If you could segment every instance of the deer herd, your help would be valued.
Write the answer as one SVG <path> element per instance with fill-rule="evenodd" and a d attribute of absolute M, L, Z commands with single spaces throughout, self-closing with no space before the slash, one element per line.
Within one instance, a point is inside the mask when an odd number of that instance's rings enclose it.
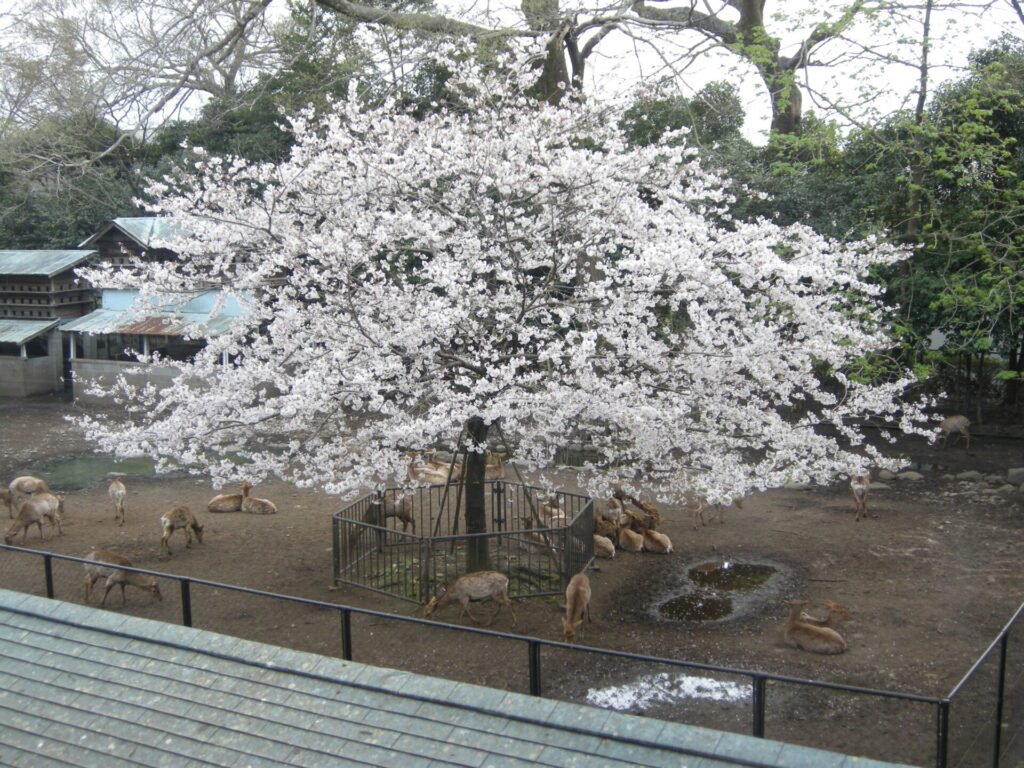
<path fill-rule="evenodd" d="M 594 499 L 594 555 L 599 558 L 614 558 L 617 551 L 671 554 L 674 548 L 668 536 L 658 529 L 662 517 L 656 506 L 616 488 L 608 499 Z M 45 481 L 37 477 L 21 475 L 0 491 L 0 503 L 6 503 L 11 521 L 3 540 L 9 546 L 21 532 L 23 545 L 32 526 L 38 527 L 40 540 L 45 540 L 43 522 L 62 535 L 65 496 L 53 494 Z M 848 648 L 838 629 L 851 616 L 845 606 L 826 600 L 824 619 L 806 613 L 804 600 L 788 600 L 789 616 L 782 625 L 782 638 L 786 645 L 817 654 L 841 654 Z M 488 623 L 492 623 L 505 606 L 515 627 L 518 622 L 508 593 L 509 579 L 504 573 L 488 570 L 468 573 L 439 588 L 423 609 L 426 617 L 455 602 L 461 606 L 459 620 L 466 616 L 476 623 L 470 603 L 492 601 L 496 606 Z M 127 569 L 134 567 L 130 559 L 114 550 L 92 549 L 85 557 L 85 599 L 88 603 L 95 583 L 104 578 L 103 606 L 112 588 L 120 585 L 123 604 L 127 585 L 149 592 L 158 600 L 163 599 L 155 578 Z M 563 641 L 573 644 L 585 620 L 590 621 L 591 582 L 583 571 L 572 576 L 565 591 L 565 612 L 561 619 Z M 191 548 L 193 538 L 202 544 L 204 526 L 186 505 L 175 505 L 159 517 L 161 531 L 160 552 L 171 556 L 170 539 L 179 528 L 184 534 L 186 548 Z M 277 506 L 269 500 L 251 496 L 252 484 L 242 481 L 239 493 L 215 495 L 207 504 L 207 513 L 276 514 Z M 445 461 L 418 452 L 410 454 L 409 476 L 414 482 L 446 484 L 463 476 L 463 467 L 458 461 Z M 563 526 L 569 523 L 553 499 L 539 503 L 539 514 L 522 518 L 523 529 Z M 391 492 L 383 496 L 383 526 L 389 516 L 416 532 L 416 525 L 408 499 Z M 963 437 L 967 451 L 970 446 L 970 421 L 963 415 L 953 415 L 939 422 L 939 448 L 946 448 L 951 434 Z M 860 471 L 851 474 L 850 487 L 853 498 L 856 522 L 867 516 L 870 474 Z M 118 472 L 107 475 L 108 491 L 118 526 L 125 525 L 127 487 Z M 504 454 L 487 452 L 485 478 L 491 480 L 504 478 Z M 706 504 L 698 500 L 693 526 L 705 525 Z M 711 517 L 723 522 L 723 505 L 713 505 Z M 742 499 L 734 499 L 732 506 L 742 508 Z"/>

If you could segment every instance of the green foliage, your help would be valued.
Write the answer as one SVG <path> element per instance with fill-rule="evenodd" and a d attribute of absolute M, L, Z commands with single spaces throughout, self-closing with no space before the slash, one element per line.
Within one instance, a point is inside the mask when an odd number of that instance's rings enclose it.
<path fill-rule="evenodd" d="M 723 82 L 712 82 L 695 94 L 691 99 L 675 94 L 664 94 L 665 84 L 650 97 L 638 100 L 626 113 L 623 127 L 629 140 L 636 145 L 648 145 L 657 141 L 670 130 L 689 129 L 688 141 L 695 146 L 709 147 L 720 142 L 738 139 L 745 116 L 737 91 L 733 85 Z"/>

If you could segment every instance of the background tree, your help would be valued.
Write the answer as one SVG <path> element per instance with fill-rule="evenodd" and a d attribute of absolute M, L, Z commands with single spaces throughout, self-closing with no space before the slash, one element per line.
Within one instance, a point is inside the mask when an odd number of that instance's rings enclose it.
<path fill-rule="evenodd" d="M 174 263 L 137 265 L 133 273 L 86 273 L 100 284 L 142 285 L 161 293 L 218 284 L 247 308 L 243 322 L 210 342 L 169 389 L 157 393 L 122 380 L 109 393 L 124 409 L 82 419 L 92 439 L 117 455 L 139 451 L 213 475 L 217 482 L 272 474 L 346 495 L 406 478 L 407 449 L 454 446 L 461 432 L 469 439 L 467 526 L 470 533 L 484 529 L 482 450 L 496 423 L 525 466 L 543 470 L 571 436 L 585 431 L 600 453 L 579 478 L 594 492 L 607 492 L 611 481 L 674 503 L 695 494 L 715 501 L 793 481 L 826 481 L 864 461 L 894 466 L 862 440 L 858 425 L 870 416 L 913 432 L 920 411 L 897 403 L 908 378 L 876 386 L 851 381 L 844 367 L 887 343 L 879 288 L 861 277 L 870 267 L 902 259 L 900 252 L 877 244 L 828 242 L 805 227 L 742 222 L 729 218 L 723 185 L 670 133 L 651 146 L 630 146 L 620 129 L 623 110 L 570 99 L 557 108 L 524 95 L 525 78 L 510 82 L 467 64 L 457 67 L 450 82 L 459 103 L 417 116 L 391 101 L 369 109 L 352 99 L 330 115 L 297 117 L 293 152 L 279 165 L 228 160 L 196 152 L 195 167 L 156 187 L 158 212 L 187 220 L 192 234 L 172 245 L 182 256 Z M 470 569 L 486 565 L 486 548 L 471 549 Z"/>

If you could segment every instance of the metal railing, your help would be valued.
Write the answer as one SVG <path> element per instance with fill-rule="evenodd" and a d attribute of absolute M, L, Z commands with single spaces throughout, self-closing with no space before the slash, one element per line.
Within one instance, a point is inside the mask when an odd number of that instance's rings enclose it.
<path fill-rule="evenodd" d="M 963 764 L 963 757 L 951 763 L 951 707 L 965 697 L 967 688 L 993 656 L 997 654 L 992 729 L 992 766 L 1000 766 L 1008 674 L 1007 653 L 1010 634 L 1024 611 L 1023 603 L 989 646 L 947 696 L 937 697 L 821 681 L 763 672 L 565 643 L 475 627 L 442 623 L 419 618 L 277 593 L 202 579 L 132 567 L 118 567 L 122 570 L 178 582 L 181 601 L 181 624 L 193 627 L 192 586 L 199 586 L 276 600 L 337 613 L 340 630 L 340 655 L 344 660 L 356 661 L 352 616 L 363 616 L 386 621 L 401 622 L 514 642 L 525 646 L 529 694 L 544 697 L 542 650 L 546 648 L 599 657 L 750 679 L 751 694 L 751 734 L 765 738 L 768 707 L 768 683 L 776 683 L 869 697 L 875 700 L 903 701 L 933 708 L 935 721 L 934 764 L 937 768 Z M 91 563 L 83 558 L 0 544 L 0 551 L 40 557 L 47 598 L 56 598 L 53 568 L 53 562 Z"/>
<path fill-rule="evenodd" d="M 475 549 L 487 552 L 493 568 L 509 577 L 509 595 L 514 598 L 561 595 L 572 576 L 586 568 L 593 559 L 593 516 L 590 498 L 582 495 L 562 492 L 548 493 L 539 488 L 496 480 L 485 484 L 489 492 L 485 494 L 486 533 L 460 533 L 464 520 L 463 501 L 459 484 L 425 486 L 414 491 L 403 500 L 406 518 L 400 530 L 386 526 L 386 518 L 404 492 L 399 488 L 361 497 L 332 516 L 334 584 L 348 584 L 420 604 L 427 602 L 441 584 L 445 584 L 467 571 L 466 553 L 471 541 L 484 542 Z M 542 498 L 550 498 L 552 505 L 564 513 L 564 524 L 548 526 L 538 513 Z"/>

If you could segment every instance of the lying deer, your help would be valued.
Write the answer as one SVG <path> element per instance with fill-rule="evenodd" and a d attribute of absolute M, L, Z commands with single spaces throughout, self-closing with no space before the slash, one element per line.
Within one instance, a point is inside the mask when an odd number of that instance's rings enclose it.
<path fill-rule="evenodd" d="M 124 484 L 118 476 L 108 476 L 108 494 L 115 507 L 115 520 L 117 520 L 119 526 L 123 526 L 125 521 L 125 506 L 126 488 Z"/>
<path fill-rule="evenodd" d="M 172 554 L 169 545 L 169 540 L 176 529 L 183 529 L 186 541 L 186 549 L 191 547 L 193 534 L 198 542 L 202 543 L 204 526 L 199 522 L 186 505 L 176 505 L 162 515 L 160 519 L 162 529 L 161 552 L 165 551 L 168 555 Z"/>
<path fill-rule="evenodd" d="M 957 414 L 946 417 L 939 423 L 939 428 L 942 434 L 940 438 L 942 449 L 947 446 L 949 435 L 952 433 L 957 433 L 965 438 L 965 449 L 969 454 L 970 444 L 970 434 L 969 429 L 971 422 L 966 416 Z"/>
<path fill-rule="evenodd" d="M 642 552 L 644 545 L 644 539 L 643 535 L 632 530 L 628 522 L 625 522 L 619 527 L 618 532 L 617 545 L 619 549 L 632 552 Z"/>
<path fill-rule="evenodd" d="M 466 615 L 475 623 L 479 623 L 469 610 L 469 603 L 491 600 L 498 604 L 487 625 L 492 624 L 503 606 L 507 606 L 515 627 L 517 622 L 511 601 L 508 596 L 508 579 L 504 574 L 494 571 L 480 571 L 463 575 L 449 585 L 443 585 L 432 599 L 425 605 L 424 612 L 426 617 L 431 616 L 433 612 L 455 602 L 461 603 L 462 608 L 459 619 Z"/>
<path fill-rule="evenodd" d="M 816 626 L 827 627 L 836 630 L 851 617 L 847 608 L 841 604 L 830 601 L 825 601 L 825 607 L 829 611 L 825 619 L 816 618 L 805 612 L 801 612 L 800 622 Z"/>
<path fill-rule="evenodd" d="M 125 587 L 131 585 L 151 593 L 158 600 L 163 600 L 157 581 L 151 576 L 121 569 L 113 566 L 134 567 L 130 559 L 116 552 L 96 549 L 89 552 L 85 558 L 88 562 L 84 563 L 85 573 L 85 601 L 89 602 L 93 586 L 100 578 L 106 578 L 104 595 L 100 605 L 103 606 L 113 586 L 120 586 L 122 593 L 122 603 L 126 604 Z"/>
<path fill-rule="evenodd" d="M 421 451 L 412 451 L 407 454 L 410 458 L 410 463 L 408 469 L 409 478 L 415 482 L 427 484 L 445 484 L 462 478 L 463 466 L 458 462 L 445 461 L 429 456 L 425 457 Z"/>
<path fill-rule="evenodd" d="M 279 511 L 274 503 L 266 499 L 250 496 L 252 485 L 247 482 L 241 483 L 242 494 L 241 511 L 250 514 L 275 514 Z"/>
<path fill-rule="evenodd" d="M 847 645 L 841 635 L 832 628 L 802 622 L 801 617 L 805 601 L 793 600 L 785 602 L 790 606 L 790 615 L 783 626 L 783 638 L 787 645 L 814 653 L 825 654 L 839 654 L 845 652 Z"/>
<path fill-rule="evenodd" d="M 33 525 L 38 526 L 41 541 L 45 540 L 42 525 L 44 520 L 48 521 L 51 527 L 56 527 L 59 534 L 62 534 L 63 504 L 63 497 L 56 497 L 49 493 L 41 493 L 26 499 L 19 506 L 17 516 L 6 531 L 4 538 L 5 544 L 10 545 L 19 532 L 23 534 L 22 545 L 26 542 L 28 529 Z"/>
<path fill-rule="evenodd" d="M 850 488 L 854 499 L 856 511 L 855 522 L 867 515 L 867 498 L 871 483 L 870 474 L 855 474 L 851 476 Z"/>
<path fill-rule="evenodd" d="M 578 573 L 571 578 L 566 590 L 566 612 L 562 620 L 564 640 L 567 643 L 573 643 L 575 639 L 575 631 L 581 627 L 584 615 L 590 620 L 589 604 L 592 592 L 588 577 L 583 573 Z"/>
<path fill-rule="evenodd" d="M 594 550 L 595 557 L 608 558 L 615 558 L 615 547 L 613 541 L 606 536 L 595 533 L 593 534 Z"/>
<path fill-rule="evenodd" d="M 242 504 L 244 496 L 242 492 L 235 494 L 221 494 L 214 497 L 207 503 L 207 508 L 209 513 L 228 513 L 241 511 Z"/>

